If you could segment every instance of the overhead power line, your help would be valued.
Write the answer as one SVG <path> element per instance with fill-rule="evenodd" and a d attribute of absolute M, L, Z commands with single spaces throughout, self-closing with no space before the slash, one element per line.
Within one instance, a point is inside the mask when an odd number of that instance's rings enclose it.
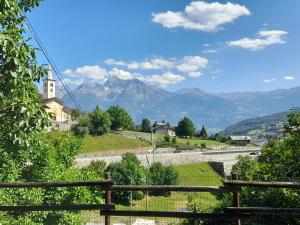
<path fill-rule="evenodd" d="M 68 94 L 71 98 L 72 102 L 74 103 L 75 107 L 81 111 L 83 111 L 80 105 L 73 94 L 70 88 L 64 79 L 59 70 L 56 66 L 54 62 L 51 58 L 49 54 L 48 54 L 39 37 L 28 19 L 25 15 L 26 14 L 23 14 L 25 18 L 25 22 L 27 26 L 31 33 L 32 33 L 33 37 L 37 43 L 43 54 L 50 65 L 59 79 L 59 80 Z"/>

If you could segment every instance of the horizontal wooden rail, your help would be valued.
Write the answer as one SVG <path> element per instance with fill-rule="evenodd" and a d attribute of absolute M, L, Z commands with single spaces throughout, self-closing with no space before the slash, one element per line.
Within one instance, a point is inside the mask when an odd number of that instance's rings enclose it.
<path fill-rule="evenodd" d="M 167 185 L 114 185 L 109 187 L 105 187 L 106 190 L 117 191 L 165 191 L 186 192 L 236 192 L 241 191 L 241 188 L 237 187 L 221 186 L 187 186 Z"/>
<path fill-rule="evenodd" d="M 79 205 L 80 204 L 76 205 L 52 205 L 34 206 L 30 206 L 26 205 L 22 206 L 0 206 L 0 211 L 10 212 L 8 211 L 15 212 L 22 212 L 41 211 L 72 211 L 91 210 L 108 210 L 115 209 L 115 206 L 113 205 L 102 204 L 96 205 L 98 204 L 90 205 L 83 205 L 85 204 Z"/>
<path fill-rule="evenodd" d="M 42 188 L 61 187 L 84 187 L 82 186 L 89 187 L 95 186 L 104 187 L 108 187 L 112 185 L 112 181 L 110 180 L 104 180 L 102 181 L 86 181 L 66 182 L 14 182 L 4 183 L 0 183 L 0 188 L 12 188 L 10 189 L 17 188 Z"/>
<path fill-rule="evenodd" d="M 180 218 L 200 219 L 213 220 L 225 220 L 246 219 L 250 219 L 250 216 L 247 214 L 242 214 L 236 215 L 229 213 L 231 214 L 217 213 L 204 213 L 182 212 L 173 212 L 151 211 L 141 211 L 121 210 L 101 210 L 99 215 L 108 216 L 126 216 L 147 217 L 159 217 Z"/>
<path fill-rule="evenodd" d="M 239 207 L 241 208 L 235 207 L 229 207 L 224 210 L 226 213 L 241 214 L 277 214 L 275 215 L 284 214 L 288 214 L 292 215 L 296 214 L 300 215 L 300 208 L 279 208 L 261 207 Z"/>
<path fill-rule="evenodd" d="M 300 189 L 300 183 L 298 182 L 266 182 L 252 181 L 248 181 L 230 180 L 223 180 L 224 184 L 233 187 L 248 187 L 267 188 L 287 188 L 296 189 Z"/>

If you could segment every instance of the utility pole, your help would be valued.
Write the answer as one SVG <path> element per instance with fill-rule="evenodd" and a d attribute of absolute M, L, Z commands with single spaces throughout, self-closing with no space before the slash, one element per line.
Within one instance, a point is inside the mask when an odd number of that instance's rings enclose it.
<path fill-rule="evenodd" d="M 154 163 L 154 154 L 155 148 L 153 138 L 153 128 L 151 128 L 151 136 L 152 150 L 153 157 L 152 161 L 153 159 L 152 163 Z"/>

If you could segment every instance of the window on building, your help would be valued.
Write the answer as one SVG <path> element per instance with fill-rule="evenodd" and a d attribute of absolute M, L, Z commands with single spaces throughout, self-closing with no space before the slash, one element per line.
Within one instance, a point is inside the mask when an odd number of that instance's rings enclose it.
<path fill-rule="evenodd" d="M 53 93 L 53 89 L 51 87 L 50 92 Z"/>
<path fill-rule="evenodd" d="M 53 83 L 52 84 L 51 82 L 50 87 L 53 87 Z"/>

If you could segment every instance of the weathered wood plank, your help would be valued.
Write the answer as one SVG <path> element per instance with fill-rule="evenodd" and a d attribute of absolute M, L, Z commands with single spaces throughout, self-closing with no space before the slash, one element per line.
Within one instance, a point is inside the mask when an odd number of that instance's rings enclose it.
<path fill-rule="evenodd" d="M 241 208 L 235 207 L 229 207 L 224 210 L 226 213 L 239 214 L 256 214 L 254 215 L 263 214 L 277 214 L 275 215 L 284 214 L 288 214 L 293 215 L 297 214 L 300 215 L 300 208 L 280 208 L 262 207 L 239 207 Z"/>
<path fill-rule="evenodd" d="M 232 214 L 216 213 L 204 213 L 182 212 L 174 212 L 152 211 L 141 211 L 121 210 L 101 210 L 99 215 L 122 216 L 127 216 L 148 217 L 159 217 L 180 218 L 188 218 L 195 219 L 216 220 L 224 220 L 245 219 L 250 219 L 250 216 L 247 214 L 242 214 L 236 215 Z"/>
<path fill-rule="evenodd" d="M 115 191 L 166 191 L 185 192 L 237 192 L 241 191 L 241 188 L 237 187 L 217 186 L 187 186 L 167 185 L 114 185 L 110 187 L 107 187 L 108 190 Z"/>
<path fill-rule="evenodd" d="M 102 209 L 108 210 L 115 209 L 115 205 L 100 204 L 88 205 L 83 204 L 80 204 L 76 205 L 54 205 L 34 206 L 30 206 L 26 205 L 20 206 L 0 206 L 0 211 L 4 211 L 9 212 L 7 211 L 16 212 L 22 212 L 41 211 L 72 211 L 91 210 L 104 210 Z"/>
<path fill-rule="evenodd" d="M 42 188 L 61 187 L 77 187 L 84 186 L 89 187 L 96 186 L 103 187 L 107 187 L 112 185 L 112 181 L 110 180 L 105 180 L 101 181 L 85 181 L 65 182 L 16 182 L 4 183 L 0 183 L 0 188 Z"/>
<path fill-rule="evenodd" d="M 300 183 L 298 182 L 268 182 L 250 181 L 243 181 L 237 180 L 239 181 L 233 180 L 225 180 L 223 181 L 225 185 L 235 187 L 248 187 L 267 188 L 285 188 L 300 189 Z"/>

